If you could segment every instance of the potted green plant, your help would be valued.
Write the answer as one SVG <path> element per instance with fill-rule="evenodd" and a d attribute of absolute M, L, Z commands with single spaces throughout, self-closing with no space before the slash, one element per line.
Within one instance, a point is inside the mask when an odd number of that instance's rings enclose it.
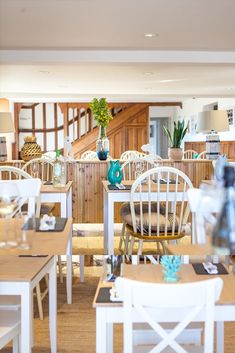
<path fill-rule="evenodd" d="M 109 148 L 109 141 L 106 134 L 106 129 L 112 117 L 111 113 L 108 107 L 108 104 L 105 98 L 94 98 L 90 104 L 89 107 L 91 110 L 93 114 L 94 119 L 99 127 L 99 137 L 96 142 L 96 147 L 97 155 L 100 160 L 105 160 L 108 158 Z"/>
<path fill-rule="evenodd" d="M 183 149 L 181 148 L 181 144 L 184 137 L 187 131 L 187 125 L 185 128 L 185 122 L 183 121 L 178 120 L 177 122 L 174 122 L 174 127 L 172 135 L 170 131 L 166 126 L 163 127 L 165 132 L 169 139 L 171 144 L 171 146 L 168 150 L 168 155 L 169 159 L 174 160 L 182 160 L 183 154 Z"/>

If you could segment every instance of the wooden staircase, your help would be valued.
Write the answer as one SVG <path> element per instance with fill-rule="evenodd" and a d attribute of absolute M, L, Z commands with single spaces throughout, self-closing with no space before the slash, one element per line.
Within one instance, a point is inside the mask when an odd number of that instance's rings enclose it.
<path fill-rule="evenodd" d="M 147 142 L 148 138 L 149 114 L 148 110 L 150 103 L 128 103 L 122 107 L 120 104 L 118 109 L 114 107 L 110 104 L 110 108 L 113 114 L 115 112 L 114 116 L 107 129 L 107 133 L 110 143 L 110 155 L 114 158 L 119 158 L 121 153 L 125 151 L 125 150 L 134 149 L 140 150 L 141 146 Z M 98 127 L 93 127 L 78 139 L 73 142 L 73 149 L 74 157 L 78 159 L 82 153 L 88 150 L 96 150 L 96 141 L 98 137 Z M 91 123 L 86 125 L 91 126 Z"/>

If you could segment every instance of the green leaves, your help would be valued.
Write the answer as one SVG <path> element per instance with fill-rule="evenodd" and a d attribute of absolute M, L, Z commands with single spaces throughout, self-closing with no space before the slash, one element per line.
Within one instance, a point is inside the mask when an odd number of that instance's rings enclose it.
<path fill-rule="evenodd" d="M 94 98 L 90 104 L 89 107 L 93 113 L 94 118 L 97 122 L 98 126 L 100 126 L 107 127 L 109 123 L 110 120 L 112 120 L 112 116 L 110 110 L 109 110 L 107 102 L 105 98 L 99 98 L 101 99 Z"/>
<path fill-rule="evenodd" d="M 164 131 L 168 137 L 172 146 L 170 147 L 175 148 L 180 148 L 181 144 L 182 141 L 187 131 L 187 125 L 185 128 L 185 124 L 183 120 L 182 123 L 179 119 L 176 124 L 175 120 L 174 123 L 173 137 L 169 130 L 166 126 L 163 126 Z"/>

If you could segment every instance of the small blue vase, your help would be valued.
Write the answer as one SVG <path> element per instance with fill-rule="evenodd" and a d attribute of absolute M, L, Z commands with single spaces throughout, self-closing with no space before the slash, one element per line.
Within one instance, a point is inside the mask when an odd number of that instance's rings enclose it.
<path fill-rule="evenodd" d="M 116 183 L 120 184 L 122 180 L 123 176 L 123 174 L 119 160 L 115 161 L 110 161 L 110 166 L 108 172 L 107 178 L 111 185 L 115 185 Z"/>

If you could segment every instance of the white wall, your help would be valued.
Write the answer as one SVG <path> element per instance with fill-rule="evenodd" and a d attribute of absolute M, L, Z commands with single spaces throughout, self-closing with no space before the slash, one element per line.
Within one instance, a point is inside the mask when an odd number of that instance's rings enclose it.
<path fill-rule="evenodd" d="M 204 110 L 204 106 L 214 103 L 218 103 L 218 110 L 226 110 L 232 107 L 235 107 L 235 98 L 196 98 L 194 99 L 188 99 L 183 102 L 183 107 L 180 113 L 181 118 L 187 122 L 190 118 L 194 117 L 196 123 L 197 119 L 198 113 Z M 235 127 L 230 127 L 230 131 L 224 132 L 219 133 L 221 141 L 228 141 L 235 140 Z M 197 133 L 198 134 L 187 134 L 184 141 L 205 141 L 205 134 L 201 134 Z"/>

